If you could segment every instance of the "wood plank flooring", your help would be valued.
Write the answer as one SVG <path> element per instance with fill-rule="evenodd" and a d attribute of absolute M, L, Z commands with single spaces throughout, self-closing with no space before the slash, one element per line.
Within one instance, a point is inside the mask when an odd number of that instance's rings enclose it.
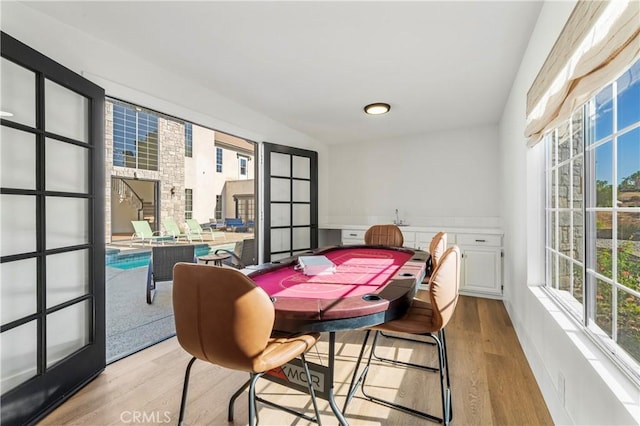
<path fill-rule="evenodd" d="M 501 301 L 462 296 L 447 330 L 447 339 L 452 387 L 453 425 L 553 425 L 552 421 L 503 305 Z M 41 425 L 68 425 L 177 424 L 184 371 L 190 357 L 173 338 L 107 366 L 102 374 L 43 420 Z M 192 370 L 186 417 L 186 425 L 226 425 L 228 398 L 248 379 L 248 374 L 224 369 L 198 360 Z M 370 392 L 441 416 L 437 374 L 412 369 L 408 370 L 373 362 L 368 379 Z M 427 425 L 433 423 L 366 400 L 359 391 L 347 409 L 346 416 L 351 425 Z M 338 405 L 342 407 L 364 334 L 361 330 L 337 333 L 336 378 L 335 389 Z M 380 353 L 415 362 L 427 362 L 438 365 L 433 346 L 383 338 L 379 343 Z M 258 387 L 259 394 L 266 399 L 311 413 L 313 409 L 308 396 L 262 379 Z M 281 411 L 259 404 L 259 420 L 261 425 L 305 425 L 310 423 Z M 324 334 L 316 349 L 312 349 L 307 357 L 309 361 L 327 365 L 328 336 Z M 234 424 L 247 425 L 246 391 L 236 402 Z M 326 425 L 338 424 L 326 400 L 318 399 L 322 422 Z"/>

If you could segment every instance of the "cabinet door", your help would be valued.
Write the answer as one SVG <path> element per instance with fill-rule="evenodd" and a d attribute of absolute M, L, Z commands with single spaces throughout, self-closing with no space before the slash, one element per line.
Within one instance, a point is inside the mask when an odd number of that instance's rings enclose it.
<path fill-rule="evenodd" d="M 364 238 L 365 230 L 360 230 L 346 229 L 341 231 L 341 242 L 343 245 L 347 245 L 364 244 Z"/>
<path fill-rule="evenodd" d="M 462 253 L 463 263 L 462 261 L 461 292 L 477 293 L 500 296 L 502 294 L 501 273 L 501 253 L 500 249 L 475 248 L 463 248 Z"/>

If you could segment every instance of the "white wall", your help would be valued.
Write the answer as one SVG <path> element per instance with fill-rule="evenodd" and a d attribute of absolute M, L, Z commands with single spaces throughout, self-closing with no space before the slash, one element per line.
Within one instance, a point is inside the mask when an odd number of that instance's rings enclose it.
<path fill-rule="evenodd" d="M 551 2 L 544 4 L 514 84 L 500 124 L 500 157 L 502 206 L 505 234 L 505 256 L 504 261 L 505 303 L 523 348 L 556 424 L 628 425 L 640 423 L 640 391 L 613 367 L 611 363 L 555 305 L 537 286 L 542 283 L 544 269 L 543 246 L 543 185 L 542 176 L 543 148 L 526 149 L 524 135 L 526 93 L 575 5 L 575 1 Z M 563 377 L 565 393 L 563 398 L 560 390 Z"/>
<path fill-rule="evenodd" d="M 257 142 L 265 141 L 317 151 L 321 158 L 326 158 L 326 148 L 324 144 L 272 120 L 263 114 L 240 105 L 179 75 L 170 73 L 119 48 L 92 37 L 72 27 L 52 19 L 29 7 L 27 3 L 1 1 L 0 25 L 3 31 L 75 72 L 103 87 L 108 95 L 181 118 L 207 127 Z M 325 217 L 328 204 L 327 161 L 321 161 L 319 165 L 319 215 Z"/>
<path fill-rule="evenodd" d="M 499 157 L 497 125 L 484 127 L 466 128 L 411 137 L 389 143 L 357 143 L 331 146 L 329 152 L 329 186 L 331 190 L 331 203 L 327 222 L 337 224 L 368 224 L 392 221 L 395 217 L 395 208 L 399 210 L 400 218 L 412 225 L 448 225 L 471 226 L 477 225 L 494 226 L 500 225 Z"/>
<path fill-rule="evenodd" d="M 214 131 L 197 125 L 192 125 L 192 145 L 193 153 L 192 157 L 185 157 L 185 188 L 193 189 L 193 208 L 192 217 L 200 223 L 208 222 L 210 218 L 215 217 L 215 197 L 217 193 L 214 189 L 216 185 L 215 160 Z M 184 221 L 184 218 L 176 218 L 180 223 Z"/>

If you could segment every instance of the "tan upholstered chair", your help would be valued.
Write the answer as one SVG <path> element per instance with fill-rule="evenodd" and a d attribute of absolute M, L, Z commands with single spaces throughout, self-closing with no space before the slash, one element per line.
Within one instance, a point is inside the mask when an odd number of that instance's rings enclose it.
<path fill-rule="evenodd" d="M 366 232 L 364 237 L 366 245 L 380 245 L 398 247 L 402 247 L 404 242 L 402 232 L 398 226 L 389 224 L 390 225 L 372 225 Z"/>
<path fill-rule="evenodd" d="M 440 259 L 440 262 L 432 274 L 429 287 L 428 299 L 415 298 L 407 313 L 400 319 L 394 320 L 372 327 L 367 331 L 352 379 L 343 412 L 345 411 L 359 384 L 364 396 L 369 399 L 433 421 L 449 424 L 452 418 L 451 399 L 451 393 L 445 335 L 444 330 L 454 312 L 458 299 L 461 256 L 457 246 L 453 246 L 446 251 Z M 377 343 L 378 335 L 381 331 L 398 333 L 409 336 L 429 336 L 437 343 L 438 351 L 441 398 L 442 408 L 442 417 L 440 417 L 370 395 L 365 389 L 366 380 L 371 360 L 371 354 Z M 358 371 L 371 330 L 375 331 L 371 351 L 366 366 L 360 376 L 356 381 Z M 396 361 L 395 363 L 409 365 L 415 367 L 424 367 L 419 365 Z"/>
<path fill-rule="evenodd" d="M 431 270 L 433 271 L 437 267 L 440 260 L 447 248 L 447 233 L 441 231 L 436 234 L 432 239 L 429 247 L 429 251 L 431 258 Z"/>
<path fill-rule="evenodd" d="M 432 239 L 430 243 L 429 250 L 430 256 L 429 260 L 427 264 L 427 272 L 424 279 L 423 278 L 422 284 L 428 285 L 429 280 L 432 272 L 437 266 L 441 257 L 447 249 L 447 233 L 441 231 L 436 234 Z M 420 290 L 419 293 L 422 293 L 426 290 Z"/>
<path fill-rule="evenodd" d="M 427 269 L 427 272 L 422 282 L 423 285 L 428 285 L 432 271 L 437 267 L 439 260 L 442 256 L 447 248 L 447 233 L 440 231 L 432 239 L 430 243 L 429 250 L 430 256 Z M 426 290 L 419 289 L 418 292 L 418 297 L 424 297 L 428 298 Z M 396 336 L 381 333 L 382 336 L 389 338 L 393 338 Z M 385 360 L 385 358 L 379 356 L 374 352 L 374 357 L 380 360 Z M 422 340 L 417 340 L 415 341 L 426 343 L 432 345 L 433 343 L 429 341 L 425 342 Z"/>
<path fill-rule="evenodd" d="M 183 422 L 191 367 L 197 358 L 226 368 L 248 372 L 251 377 L 231 399 L 229 409 L 229 421 L 233 420 L 233 402 L 249 385 L 249 424 L 254 425 L 256 421 L 256 403 L 255 382 L 268 371 L 281 366 L 300 356 L 303 363 L 315 412 L 315 419 L 300 413 L 296 414 L 311 420 L 319 419 L 315 395 L 304 353 L 319 340 L 319 333 L 302 334 L 289 337 L 272 337 L 275 314 L 274 306 L 269 296 L 250 279 L 235 269 L 196 264 L 179 263 L 174 268 L 173 291 L 173 304 L 177 338 L 181 346 L 193 356 L 186 369 L 178 424 Z"/>

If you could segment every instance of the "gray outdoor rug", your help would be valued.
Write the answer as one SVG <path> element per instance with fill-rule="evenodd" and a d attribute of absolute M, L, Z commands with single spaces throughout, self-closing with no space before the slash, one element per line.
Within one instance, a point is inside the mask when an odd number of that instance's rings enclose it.
<path fill-rule="evenodd" d="M 107 363 L 115 361 L 174 335 L 175 329 L 171 298 L 172 282 L 162 282 L 157 284 L 157 288 L 153 304 L 147 305 L 145 289 L 148 267 L 140 267 L 126 270 L 106 267 L 106 337 L 107 341 L 106 355 Z"/>

